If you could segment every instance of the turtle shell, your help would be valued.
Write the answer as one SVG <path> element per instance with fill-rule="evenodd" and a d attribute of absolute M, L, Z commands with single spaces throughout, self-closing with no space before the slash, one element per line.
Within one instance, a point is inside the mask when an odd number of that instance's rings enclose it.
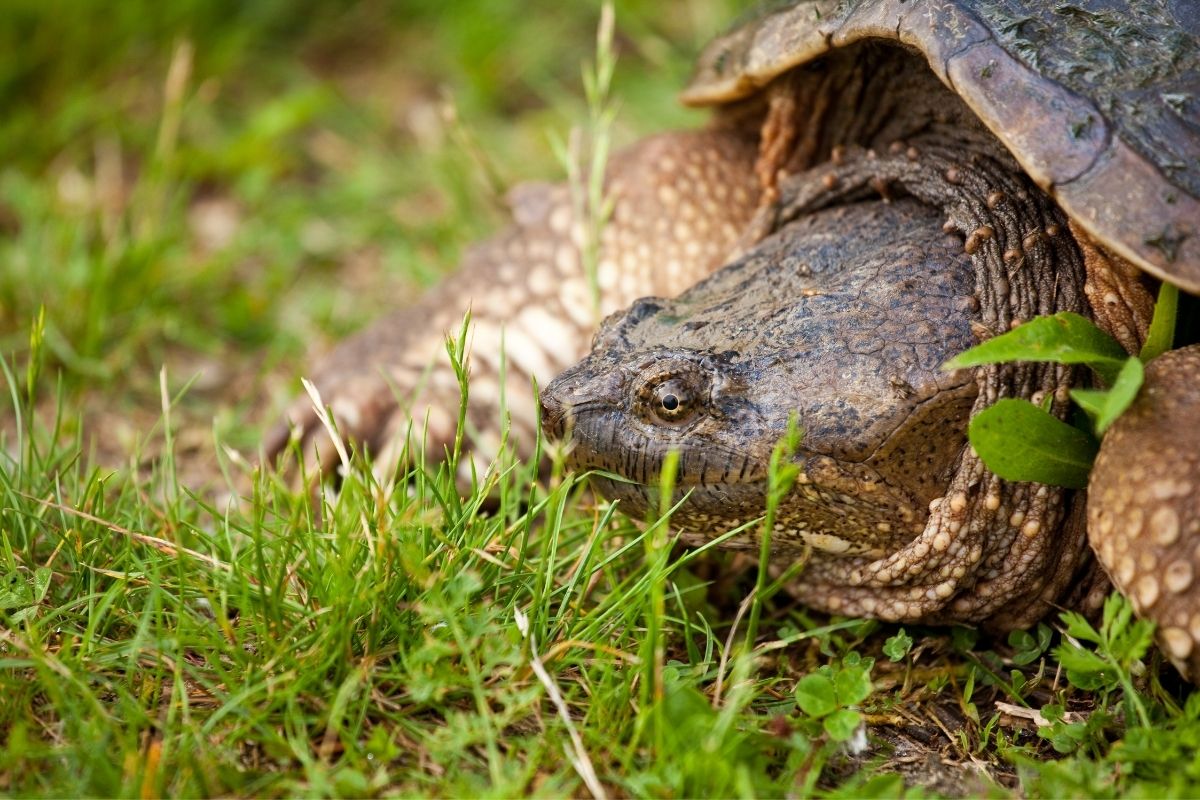
<path fill-rule="evenodd" d="M 1158 277 L 1200 294 L 1200 3 L 1195 0 L 1078 0 L 1050 3 L 1033 0 L 840 0 L 802 0 L 772 4 L 712 43 L 702 52 L 694 78 L 681 97 L 689 105 L 720 105 L 750 97 L 781 74 L 833 50 L 865 40 L 889 40 L 922 53 L 935 74 L 964 101 L 1045 191 L 1095 240 Z"/>

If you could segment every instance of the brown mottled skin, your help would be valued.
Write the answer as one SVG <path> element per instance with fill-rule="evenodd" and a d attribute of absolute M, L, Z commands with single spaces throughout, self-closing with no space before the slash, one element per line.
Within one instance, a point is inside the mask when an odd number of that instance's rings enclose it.
<path fill-rule="evenodd" d="M 645 295 L 674 296 L 727 263 L 728 267 L 673 300 L 643 300 L 606 322 L 591 356 L 549 386 L 543 400 L 550 431 L 571 433 L 577 464 L 603 466 L 638 482 L 600 486 L 636 513 L 667 449 L 683 451 L 679 479 L 694 491 L 676 519 L 693 541 L 706 540 L 763 513 L 765 462 L 792 415 L 804 426 L 798 486 L 785 499 L 773 541 L 774 567 L 809 557 L 793 588 L 804 601 L 826 610 L 904 620 L 980 622 L 999 629 L 1027 624 L 1056 606 L 1095 607 L 1106 586 L 1084 543 L 1085 493 L 996 479 L 963 442 L 965 420 L 1002 396 L 1029 397 L 1065 417 L 1068 389 L 1088 379 L 1078 369 L 1030 364 L 983 367 L 969 375 L 938 372 L 944 357 L 1035 315 L 1067 310 L 1089 313 L 1133 353 L 1143 342 L 1151 305 L 1142 272 L 1200 292 L 1200 127 L 1193 95 L 1200 82 L 1200 11 L 1191 0 L 1132 1 L 1119 20 L 1102 0 L 1081 0 L 1066 11 L 1022 0 L 799 0 L 762 13 L 707 48 L 683 100 L 716 109 L 709 131 L 656 136 L 613 158 L 605 185 L 615 207 L 601 244 L 597 297 L 592 297 L 579 255 L 583 237 L 564 187 L 525 187 L 513 196 L 514 226 L 470 253 L 460 273 L 417 308 L 387 319 L 336 349 L 314 375 L 342 430 L 369 447 L 379 471 L 389 475 L 425 419 L 434 453 L 451 438 L 458 393 L 440 344 L 469 306 L 475 318 L 469 439 L 480 462 L 491 458 L 498 440 L 500 395 L 506 395 L 519 448 L 529 448 L 536 416 L 529 390 L 583 356 L 597 320 Z M 1190 569 L 1163 573 L 1157 592 L 1141 587 L 1166 554 L 1150 559 L 1140 523 L 1159 511 L 1164 477 L 1200 485 L 1197 464 L 1143 447 L 1172 436 L 1156 412 L 1119 420 L 1106 440 L 1087 509 L 1092 547 L 1141 612 L 1164 624 L 1160 640 L 1177 664 L 1186 665 L 1200 630 L 1180 614 L 1194 609 Z M 1200 353 L 1187 349 L 1148 374 L 1147 393 L 1182 419 L 1197 408 L 1195 384 L 1172 379 L 1200 362 Z M 305 399 L 287 415 L 306 452 L 332 464 L 329 445 Z M 1181 535 L 1171 555 L 1194 546 L 1195 500 L 1176 500 Z M 268 440 L 268 456 L 278 455 L 290 435 L 283 425 Z M 503 327 L 508 383 L 498 386 Z M 731 546 L 754 546 L 753 526 Z"/>

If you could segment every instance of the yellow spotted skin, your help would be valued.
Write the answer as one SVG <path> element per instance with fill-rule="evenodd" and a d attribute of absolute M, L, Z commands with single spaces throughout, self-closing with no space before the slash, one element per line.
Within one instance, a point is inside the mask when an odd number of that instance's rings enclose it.
<path fill-rule="evenodd" d="M 1129 598 L 1137 614 L 1158 623 L 1158 644 L 1182 674 L 1194 680 L 1200 673 L 1200 344 L 1165 353 L 1146 365 L 1146 380 L 1133 406 L 1116 422 L 1105 436 L 1089 482 L 1088 534 L 1091 545 L 1116 587 Z"/>

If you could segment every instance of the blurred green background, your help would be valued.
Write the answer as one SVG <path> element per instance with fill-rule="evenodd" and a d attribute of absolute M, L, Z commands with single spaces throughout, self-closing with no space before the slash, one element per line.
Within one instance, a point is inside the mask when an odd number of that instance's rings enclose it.
<path fill-rule="evenodd" d="M 364 795 L 372 791 L 435 795 L 578 793 L 565 733 L 532 674 L 513 611 L 525 607 L 604 779 L 623 795 L 673 797 L 718 793 L 900 797 L 903 782 L 821 732 L 850 707 L 809 715 L 793 690 L 819 668 L 862 689 L 876 656 L 871 724 L 913 733 L 899 742 L 915 795 L 1102 796 L 1194 795 L 1200 693 L 1183 704 L 1141 665 L 1145 628 L 1108 625 L 1096 652 L 1055 638 L 1049 622 L 1000 644 L 962 628 L 937 631 L 826 619 L 782 600 L 762 623 L 778 639 L 754 657 L 736 655 L 734 602 L 749 592 L 753 560 L 733 554 L 709 567 L 672 560 L 664 539 L 599 512 L 570 484 L 506 494 L 509 510 L 488 516 L 458 496 L 451 471 L 381 502 L 365 483 L 347 481 L 335 514 L 315 521 L 303 494 L 259 474 L 269 491 L 244 511 L 209 500 L 224 443 L 251 453 L 317 353 L 444 276 L 466 246 L 505 224 L 504 192 L 519 180 L 562 178 L 552 142 L 590 119 L 580 71 L 594 55 L 599 2 L 477 0 L 0 0 L 0 371 L 14 411 L 0 419 L 0 578 L 12 578 L 0 615 L 28 614 L 22 640 L 0 627 L 0 795 Z M 616 5 L 615 145 L 664 128 L 701 125 L 706 116 L 675 103 L 699 46 L 745 11 L 736 0 L 623 0 Z M 994 700 L 1044 709 L 1051 726 L 1003 722 Z M 211 554 L 228 568 L 148 545 L 140 530 Z M 1153 709 L 1155 727 L 1126 727 L 1138 702 Z M 1052 660 L 1077 669 L 1094 692 L 1073 689 Z M 166 425 L 159 382 L 163 366 L 174 399 Z M 672 688 L 662 703 L 651 698 L 657 669 Z M 505 470 L 512 488 L 532 477 Z M 44 311 L 44 342 L 30 336 Z M 16 421 L 32 405 L 42 419 Z"/>
<path fill-rule="evenodd" d="M 112 429 L 137 428 L 130 406 L 157 402 L 157 370 L 166 363 L 174 384 L 192 381 L 187 406 L 208 423 L 215 415 L 235 440 L 248 444 L 281 403 L 308 358 L 452 269 L 462 247 L 504 223 L 503 194 L 515 181 L 562 176 L 550 142 L 588 119 L 580 71 L 593 54 L 599 3 L 384 0 L 213 0 L 6 0 L 0 24 L 0 353 L 23 364 L 32 320 L 44 306 L 51 377 L 61 368 L 67 395 L 102 399 L 84 403 L 91 416 L 114 413 Z M 674 100 L 698 48 L 738 13 L 731 0 L 629 0 L 616 4 L 618 66 L 613 92 L 620 108 L 614 135 L 618 145 L 651 130 L 701 123 L 705 115 L 682 109 Z M 257 421 L 238 434 L 247 416 Z"/>

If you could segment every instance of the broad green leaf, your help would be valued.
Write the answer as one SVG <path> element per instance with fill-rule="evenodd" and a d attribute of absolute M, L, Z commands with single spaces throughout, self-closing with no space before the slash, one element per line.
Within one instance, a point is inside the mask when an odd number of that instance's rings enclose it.
<path fill-rule="evenodd" d="M 970 422 L 968 432 L 971 445 L 987 466 L 1001 478 L 1016 481 L 1031 481 L 1072 488 L 1086 487 L 1088 474 L 1098 448 L 1096 440 L 1088 434 L 1061 421 L 1025 400 L 1006 398 L 977 414 Z"/>
<path fill-rule="evenodd" d="M 994 337 L 954 357 L 942 367 L 948 370 L 997 363 L 1018 361 L 1058 362 L 1068 364 L 1085 364 L 1092 368 L 1108 383 L 1112 383 L 1127 356 L 1120 344 L 1089 320 L 1072 312 L 1062 312 L 1052 316 L 1038 317 L 1006 333 Z"/>
<path fill-rule="evenodd" d="M 862 667 L 847 667 L 843 666 L 834 679 L 838 704 L 845 706 L 851 706 L 860 703 L 868 697 L 873 691 L 873 685 L 870 678 L 869 670 Z"/>
<path fill-rule="evenodd" d="M 1109 390 L 1077 389 L 1070 391 L 1072 399 L 1093 418 L 1096 433 L 1101 436 L 1108 428 L 1130 405 L 1135 399 L 1144 379 L 1144 370 L 1142 361 L 1137 358 L 1130 357 L 1126 361 Z"/>
<path fill-rule="evenodd" d="M 795 694 L 798 705 L 806 714 L 814 718 L 819 718 L 829 715 L 838 708 L 833 680 L 821 673 L 811 673 L 801 678 L 796 687 Z"/>
<path fill-rule="evenodd" d="M 858 728 L 861 722 L 861 715 L 856 711 L 848 709 L 841 709 L 831 714 L 823 720 L 824 729 L 834 741 L 843 742 L 849 740 Z"/>
<path fill-rule="evenodd" d="M 1160 288 L 1148 334 L 1139 356 L 1142 362 L 1147 362 L 1172 348 L 1176 323 L 1178 299 L 1178 288 L 1172 284 L 1163 281 Z"/>
<path fill-rule="evenodd" d="M 31 605 L 36 602 L 32 588 L 19 571 L 14 570 L 4 575 L 0 580 L 0 610 L 20 609 Z"/>
<path fill-rule="evenodd" d="M 1073 401 L 1086 412 L 1098 434 L 1102 433 L 1095 421 L 1105 413 L 1108 401 L 1108 391 L 1092 389 L 1071 389 L 1070 394 Z"/>

